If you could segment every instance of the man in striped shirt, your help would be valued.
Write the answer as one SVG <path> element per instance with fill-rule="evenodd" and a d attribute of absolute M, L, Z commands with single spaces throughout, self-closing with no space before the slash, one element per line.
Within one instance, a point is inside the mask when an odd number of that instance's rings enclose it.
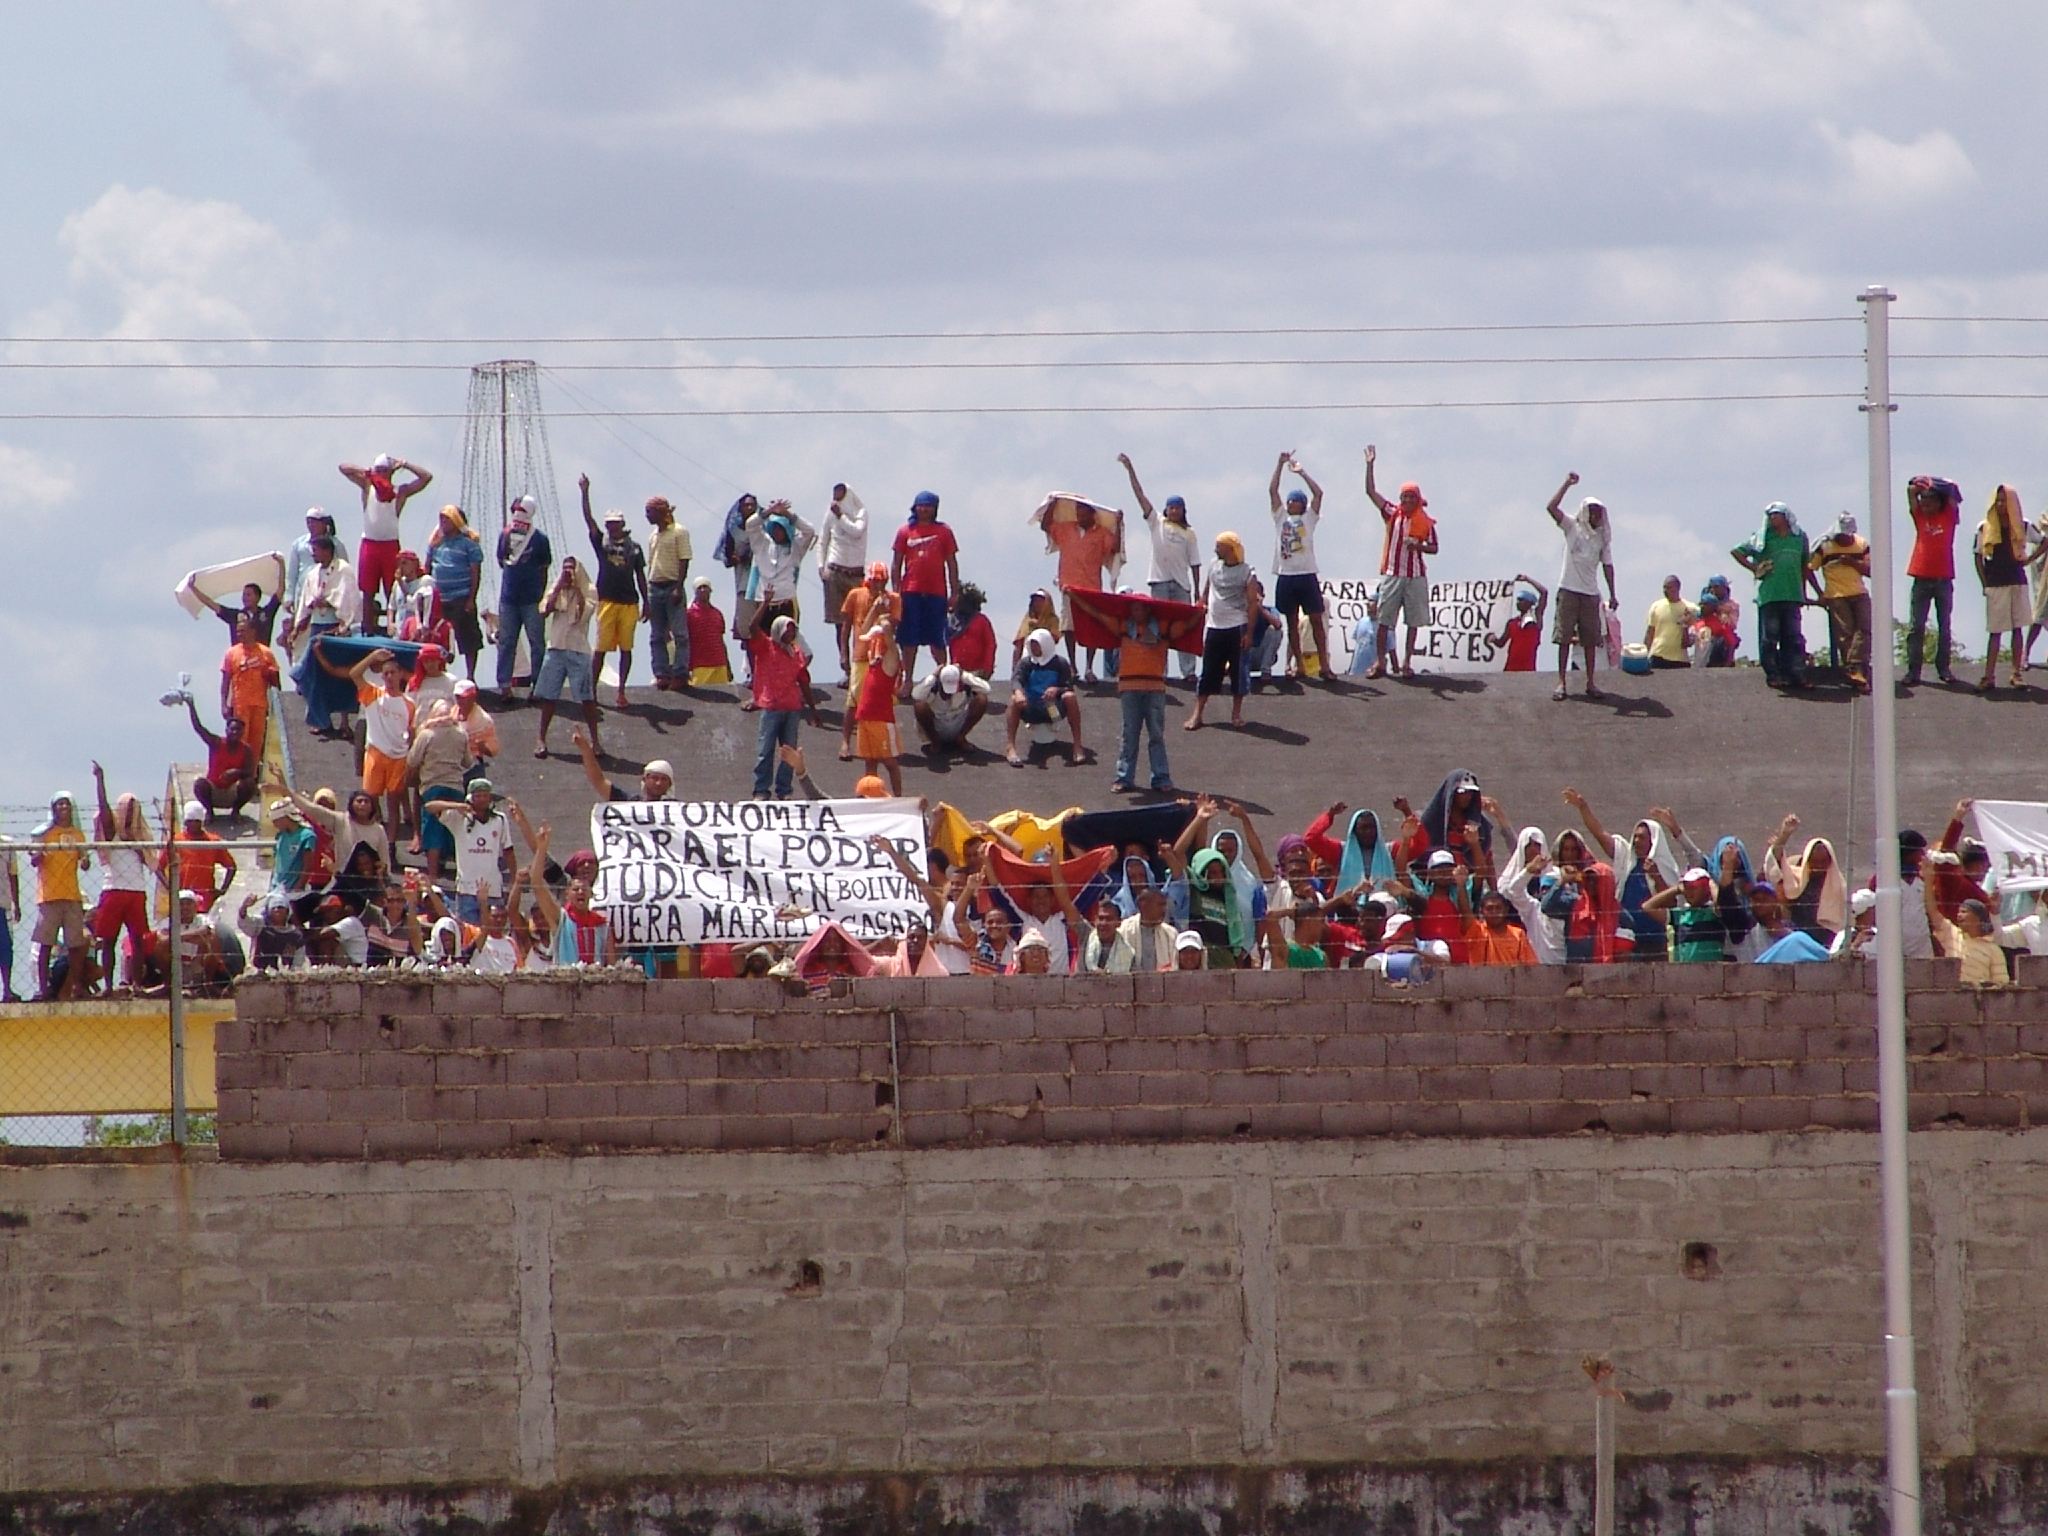
<path fill-rule="evenodd" d="M 1380 512 L 1385 525 L 1378 604 L 1382 638 L 1382 659 L 1366 675 L 1411 675 L 1418 631 L 1430 623 L 1429 587 L 1425 557 L 1439 552 L 1436 528 L 1417 484 L 1403 484 L 1397 504 L 1391 503 L 1377 491 L 1375 480 L 1376 448 L 1365 448 L 1367 497 Z M 1395 624 L 1405 621 L 1407 628 L 1405 647 L 1398 658 L 1393 641 Z"/>

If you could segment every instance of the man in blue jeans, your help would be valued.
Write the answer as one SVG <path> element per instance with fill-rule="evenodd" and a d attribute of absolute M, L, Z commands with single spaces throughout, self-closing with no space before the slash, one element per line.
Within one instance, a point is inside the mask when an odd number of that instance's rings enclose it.
<path fill-rule="evenodd" d="M 1803 690 L 1810 686 L 1803 677 L 1804 649 L 1799 613 L 1811 548 L 1788 505 L 1775 501 L 1766 508 L 1762 524 L 1753 539 L 1731 551 L 1733 557 L 1757 578 L 1760 660 L 1769 686 Z"/>
<path fill-rule="evenodd" d="M 1133 605 L 1120 620 L 1082 592 L 1070 592 L 1073 609 L 1122 634 L 1118 655 L 1118 686 L 1122 717 L 1121 739 L 1112 788 L 1113 793 L 1135 790 L 1135 766 L 1141 731 L 1148 734 L 1150 788 L 1157 793 L 1173 791 L 1165 735 L 1165 675 L 1168 653 L 1173 641 L 1203 621 L 1200 616 L 1182 616 L 1164 622 L 1158 614 Z"/>
<path fill-rule="evenodd" d="M 689 533 L 676 521 L 673 504 L 658 494 L 645 500 L 645 515 L 651 529 L 646 547 L 647 567 L 649 640 L 657 690 L 682 691 L 687 684 L 690 668 L 689 636 L 685 616 L 685 586 L 693 554 Z"/>
<path fill-rule="evenodd" d="M 522 634 L 526 640 L 529 688 L 538 673 L 544 650 L 544 622 L 540 605 L 547 588 L 553 550 L 545 533 L 532 526 L 537 503 L 531 495 L 522 495 L 508 508 L 508 524 L 497 542 L 496 559 L 501 571 L 497 641 L 496 692 L 508 699 L 516 680 L 516 657 Z"/>
<path fill-rule="evenodd" d="M 807 713 L 813 728 L 822 728 L 804 655 L 799 644 L 795 619 L 783 614 L 775 618 L 765 635 L 758 626 L 748 642 L 753 656 L 752 697 L 759 714 L 753 797 L 789 799 L 795 780 L 791 763 L 780 759 L 779 745 L 798 746 L 801 717 Z"/>

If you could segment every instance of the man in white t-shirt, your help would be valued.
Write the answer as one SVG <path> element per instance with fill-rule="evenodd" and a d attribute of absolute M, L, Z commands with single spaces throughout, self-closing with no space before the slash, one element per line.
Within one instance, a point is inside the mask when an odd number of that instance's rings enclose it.
<path fill-rule="evenodd" d="M 410 777 L 410 752 L 417 708 L 408 690 L 410 671 L 391 650 L 379 648 L 358 661 L 348 674 L 355 686 L 366 731 L 365 749 L 362 769 L 362 788 L 385 804 L 387 835 L 395 841 L 401 833 L 401 811 Z M 382 687 L 367 682 L 367 674 L 374 668 L 382 680 Z"/>
<path fill-rule="evenodd" d="M 951 662 L 918 682 L 912 689 L 913 713 L 921 736 L 934 750 L 966 750 L 966 738 L 987 712 L 989 682 Z"/>
<path fill-rule="evenodd" d="M 850 679 L 850 647 L 854 622 L 842 612 L 849 594 L 864 582 L 867 563 L 868 523 L 864 503 L 843 482 L 834 485 L 831 504 L 819 527 L 818 549 L 826 615 L 835 627 L 842 683 Z"/>
<path fill-rule="evenodd" d="M 513 830 L 511 818 L 501 809 L 491 781 L 480 777 L 469 782 L 467 800 L 461 804 L 437 807 L 433 813 L 439 816 L 455 840 L 457 888 L 453 910 L 460 921 L 473 924 L 482 922 L 482 898 L 500 899 L 504 894 L 507 868 L 512 860 Z"/>
<path fill-rule="evenodd" d="M 1117 460 L 1126 470 L 1136 499 L 1149 529 L 1151 551 L 1148 584 L 1150 595 L 1157 600 L 1200 604 L 1203 600 L 1201 585 L 1202 554 L 1200 544 L 1188 522 L 1185 500 L 1176 494 L 1167 498 L 1157 513 L 1142 488 L 1129 455 L 1120 453 Z M 1184 680 L 1194 678 L 1199 659 L 1182 651 L 1178 655 L 1179 676 Z"/>
<path fill-rule="evenodd" d="M 363 601 L 364 633 L 383 633 L 379 626 L 381 606 L 397 579 L 397 558 L 400 551 L 400 520 L 406 503 L 431 482 L 432 474 L 411 463 L 383 453 L 368 468 L 344 463 L 337 468 L 362 494 L 364 533 L 359 547 L 356 574 Z M 394 483 L 399 470 L 414 477 L 403 486 Z"/>
<path fill-rule="evenodd" d="M 1594 682 L 1595 650 L 1605 642 L 1605 627 L 1599 596 L 1599 576 L 1604 573 L 1610 599 L 1618 606 L 1611 552 L 1611 527 L 1606 506 L 1595 498 L 1585 497 L 1576 515 L 1567 519 L 1561 508 L 1562 498 L 1581 478 L 1572 471 L 1550 500 L 1546 510 L 1564 536 L 1564 552 L 1556 599 L 1553 634 L 1558 650 L 1558 684 L 1552 698 L 1564 701 L 1572 646 L 1576 640 L 1582 652 L 1586 674 L 1585 697 L 1595 699 L 1602 697 Z"/>
<path fill-rule="evenodd" d="M 1303 677 L 1308 671 L 1300 645 L 1299 620 L 1306 614 L 1314 637 L 1319 675 L 1328 678 L 1330 670 L 1325 616 L 1314 541 L 1323 499 L 1321 488 L 1300 466 L 1291 449 L 1280 453 L 1269 486 L 1269 500 L 1276 533 L 1274 603 L 1285 619 L 1289 677 Z M 1308 488 L 1290 490 L 1283 503 L 1280 490 L 1283 473 L 1292 471 Z"/>

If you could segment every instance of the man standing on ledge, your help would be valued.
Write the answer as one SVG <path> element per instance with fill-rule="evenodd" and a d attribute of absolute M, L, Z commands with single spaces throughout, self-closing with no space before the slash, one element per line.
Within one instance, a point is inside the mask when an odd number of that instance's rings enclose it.
<path fill-rule="evenodd" d="M 1951 481 L 1920 475 L 1908 482 L 1908 507 L 1916 534 L 1905 572 L 1910 577 L 1908 643 L 1905 685 L 1916 686 L 1921 682 L 1927 614 L 1932 603 L 1937 624 L 1936 671 L 1943 684 L 1953 684 L 1951 624 L 1954 582 L 1954 542 L 1960 519 L 1960 491 Z M 1874 643 L 1890 643 L 1887 637 L 1877 637 Z"/>
<path fill-rule="evenodd" d="M 1298 464 L 1291 449 L 1280 453 L 1269 486 L 1269 501 L 1276 532 L 1274 601 L 1285 620 L 1288 676 L 1300 678 L 1309 675 L 1300 643 L 1299 620 L 1306 614 L 1315 641 L 1318 675 L 1327 678 L 1330 672 L 1326 625 L 1314 540 L 1323 498 L 1321 488 Z M 1283 503 L 1279 489 L 1283 473 L 1291 471 L 1301 478 L 1308 490 L 1290 490 Z"/>
<path fill-rule="evenodd" d="M 592 512 L 588 474 L 578 476 L 582 514 L 595 557 L 598 622 L 592 662 L 593 691 L 598 683 L 605 654 L 616 647 L 620 654 L 615 704 L 622 709 L 628 706 L 626 686 L 631 670 L 633 641 L 638 622 L 649 610 L 645 556 L 629 532 L 623 511 L 607 511 L 601 533 Z"/>
<path fill-rule="evenodd" d="M 1366 494 L 1382 516 L 1385 527 L 1380 573 L 1379 611 L 1385 671 L 1376 666 L 1367 676 L 1413 675 L 1413 658 L 1418 631 L 1430 623 L 1429 590 L 1425 557 L 1439 552 L 1436 527 L 1416 482 L 1402 485 L 1398 505 L 1389 503 L 1375 488 L 1376 447 L 1366 446 Z M 1402 660 L 1395 660 L 1394 625 L 1406 621 L 1406 645 Z"/>
<path fill-rule="evenodd" d="M 386 595 L 397 579 L 397 559 L 400 548 L 400 518 L 407 502 L 431 483 L 432 473 L 387 454 L 379 455 L 367 469 L 345 463 L 337 468 L 362 494 L 364 533 L 359 547 L 356 575 L 364 606 L 363 630 L 366 635 L 383 633 L 379 621 Z M 394 484 L 399 470 L 414 477 L 405 485 Z"/>
<path fill-rule="evenodd" d="M 957 542 L 951 528 L 938 520 L 939 496 L 924 490 L 914 497 L 910 523 L 896 532 L 890 585 L 902 597 L 903 611 L 896 638 L 904 653 L 901 693 L 907 697 L 917 649 L 929 645 L 936 665 L 943 667 L 949 660 L 947 629 L 948 612 L 960 589 Z"/>
<path fill-rule="evenodd" d="M 644 511 L 651 529 L 646 552 L 650 646 L 657 690 L 680 691 L 686 686 L 690 668 L 685 587 L 693 551 L 689 533 L 676 520 L 673 503 L 659 494 L 646 499 Z"/>
<path fill-rule="evenodd" d="M 1595 498 L 1585 498 L 1575 517 L 1567 519 L 1560 508 L 1565 493 L 1581 479 L 1576 472 L 1570 472 L 1545 509 L 1564 536 L 1564 554 L 1558 584 L 1553 635 L 1558 651 L 1558 684 L 1552 698 L 1561 701 L 1567 697 L 1567 682 L 1572 644 L 1579 643 L 1586 672 L 1585 698 L 1597 700 L 1602 697 L 1594 682 L 1596 652 L 1605 640 L 1599 593 L 1599 575 L 1604 574 L 1610 599 L 1618 606 L 1611 552 L 1611 530 L 1606 507 Z"/>

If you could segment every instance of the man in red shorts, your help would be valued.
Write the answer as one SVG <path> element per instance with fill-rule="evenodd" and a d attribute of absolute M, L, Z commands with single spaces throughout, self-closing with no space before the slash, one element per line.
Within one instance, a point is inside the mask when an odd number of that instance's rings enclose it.
<path fill-rule="evenodd" d="M 388 593 L 397 580 L 397 560 L 400 548 L 400 520 L 406 503 L 432 481 L 431 472 L 387 454 L 378 456 L 368 468 L 344 463 L 337 468 L 362 493 L 364 532 L 358 552 L 357 577 L 364 604 L 363 627 L 365 634 L 383 633 L 379 622 Z M 402 486 L 394 482 L 399 470 L 414 477 Z"/>

